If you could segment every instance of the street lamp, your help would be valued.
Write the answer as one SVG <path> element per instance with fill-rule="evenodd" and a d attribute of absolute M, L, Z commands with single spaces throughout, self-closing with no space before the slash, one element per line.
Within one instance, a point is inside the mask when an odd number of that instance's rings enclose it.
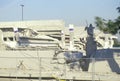
<path fill-rule="evenodd" d="M 22 12 L 21 11 L 22 17 L 22 22 L 24 20 L 23 17 L 24 13 L 23 15 L 23 9 L 24 5 L 23 4 L 19 5 L 21 6 Z"/>

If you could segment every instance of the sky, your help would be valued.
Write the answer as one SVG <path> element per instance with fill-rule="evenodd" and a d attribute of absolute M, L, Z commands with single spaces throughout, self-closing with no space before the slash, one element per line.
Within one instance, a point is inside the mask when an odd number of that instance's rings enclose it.
<path fill-rule="evenodd" d="M 89 24 L 94 24 L 95 20 L 94 18 L 97 16 L 101 17 L 107 20 L 107 19 L 111 19 L 114 20 L 119 15 L 116 9 L 119 5 L 120 7 L 120 1 L 118 0 L 0 0 L 0 22 L 9 21 L 21 21 L 22 17 L 21 15 L 22 9 L 20 5 L 23 4 L 24 4 L 23 10 L 24 20 L 62 20 L 64 21 L 66 25 L 71 24 L 73 24 L 77 26 L 81 26 L 86 25 L 86 21 Z"/>

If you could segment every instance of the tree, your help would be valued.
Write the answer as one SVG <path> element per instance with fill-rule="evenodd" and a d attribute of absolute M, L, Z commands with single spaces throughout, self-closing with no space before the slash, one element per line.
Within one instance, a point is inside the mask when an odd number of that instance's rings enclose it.
<path fill-rule="evenodd" d="M 118 16 L 115 20 L 111 20 L 105 21 L 107 20 L 100 18 L 102 17 L 95 17 L 95 21 L 96 27 L 97 27 L 102 31 L 105 33 L 107 33 L 116 34 L 119 29 L 120 31 L 120 16 Z M 115 8 L 119 11 L 117 12 L 120 13 L 120 7 Z"/>
<path fill-rule="evenodd" d="M 115 26 L 116 24 L 118 31 L 120 28 L 120 16 L 118 16 L 116 20 L 115 18 Z"/>
<path fill-rule="evenodd" d="M 117 18 L 116 21 L 108 20 L 108 21 L 104 19 L 103 19 L 100 17 L 95 17 L 95 21 L 96 27 L 97 27 L 102 31 L 105 33 L 107 33 L 116 34 L 118 30 L 118 25 L 120 25 L 120 18 Z"/>
<path fill-rule="evenodd" d="M 110 20 L 108 20 L 108 22 L 106 24 L 107 28 L 107 32 L 112 34 L 116 34 L 117 32 L 117 27 L 114 21 Z"/>
<path fill-rule="evenodd" d="M 115 23 L 118 28 L 119 31 L 120 29 L 120 16 L 118 16 L 116 20 L 115 18 Z M 117 12 L 120 13 L 120 7 L 115 8 L 119 11 Z"/>
<path fill-rule="evenodd" d="M 119 11 L 117 12 L 120 13 L 120 7 L 115 8 Z"/>
<path fill-rule="evenodd" d="M 105 27 L 105 24 L 104 19 L 103 19 L 100 17 L 95 17 L 95 22 L 96 26 L 100 29 L 99 30 L 103 31 Z"/>

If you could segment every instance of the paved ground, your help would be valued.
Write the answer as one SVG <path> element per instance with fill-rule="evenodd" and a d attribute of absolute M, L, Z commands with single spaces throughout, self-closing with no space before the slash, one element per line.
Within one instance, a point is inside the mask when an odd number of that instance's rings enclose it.
<path fill-rule="evenodd" d="M 29 80 L 27 79 L 28 80 L 24 79 L 20 79 L 22 80 L 18 79 L 6 79 L 0 78 L 0 81 L 40 81 L 38 80 Z"/>

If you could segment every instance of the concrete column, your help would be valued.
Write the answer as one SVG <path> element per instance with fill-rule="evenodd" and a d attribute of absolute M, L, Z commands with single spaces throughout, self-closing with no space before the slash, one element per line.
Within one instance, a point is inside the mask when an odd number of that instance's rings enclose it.
<path fill-rule="evenodd" d="M 65 35 L 63 29 L 61 32 L 61 35 L 62 47 L 65 48 Z"/>
<path fill-rule="evenodd" d="M 108 37 L 105 37 L 105 41 L 104 48 L 109 48 L 109 41 Z"/>
<path fill-rule="evenodd" d="M 69 36 L 70 40 L 70 49 L 73 50 L 74 48 L 74 28 L 73 24 L 70 24 L 69 27 L 69 34 L 70 38 Z"/>

